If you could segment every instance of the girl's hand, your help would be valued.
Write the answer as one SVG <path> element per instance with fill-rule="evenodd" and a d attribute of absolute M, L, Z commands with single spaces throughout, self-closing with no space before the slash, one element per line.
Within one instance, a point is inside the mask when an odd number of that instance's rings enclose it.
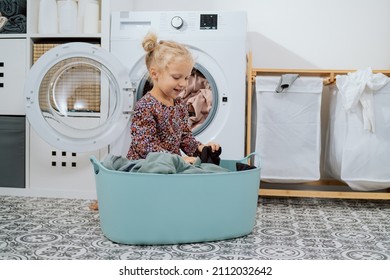
<path fill-rule="evenodd" d="M 194 164 L 196 160 L 196 157 L 193 157 L 183 156 L 184 161 L 189 164 Z"/>
<path fill-rule="evenodd" d="M 206 145 L 202 144 L 198 146 L 198 151 L 201 152 L 202 152 L 203 148 L 206 146 L 210 146 L 212 150 L 212 152 L 216 152 L 220 147 L 220 145 L 216 143 L 212 142 L 207 143 Z"/>

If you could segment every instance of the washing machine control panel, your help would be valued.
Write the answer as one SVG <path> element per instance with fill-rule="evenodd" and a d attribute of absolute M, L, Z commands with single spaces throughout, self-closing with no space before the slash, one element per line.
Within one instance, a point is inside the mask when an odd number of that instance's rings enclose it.
<path fill-rule="evenodd" d="M 175 29 L 179 29 L 183 26 L 183 22 L 184 23 L 182 18 L 179 16 L 175 16 L 171 19 L 171 23 L 172 27 L 174 27 Z"/>
<path fill-rule="evenodd" d="M 218 27 L 218 15 L 216 14 L 201 14 L 200 17 L 200 29 L 209 29 L 216 30 Z"/>

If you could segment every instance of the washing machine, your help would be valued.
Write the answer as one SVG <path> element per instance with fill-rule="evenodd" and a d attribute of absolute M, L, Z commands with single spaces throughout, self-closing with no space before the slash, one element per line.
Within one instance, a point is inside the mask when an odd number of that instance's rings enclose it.
<path fill-rule="evenodd" d="M 207 81 L 209 93 L 212 97 L 212 106 L 202 120 L 194 126 L 193 131 L 197 139 L 205 143 L 212 141 L 220 143 L 223 149 L 222 158 L 237 159 L 244 157 L 245 119 L 246 13 L 236 12 L 120 12 L 112 14 L 111 43 L 111 52 L 89 43 L 69 43 L 58 46 L 48 51 L 34 63 L 27 76 L 25 87 L 25 107 L 28 120 L 31 126 L 29 151 L 30 155 L 30 188 L 35 190 L 34 194 L 65 197 L 95 198 L 96 194 L 92 167 L 89 161 L 90 154 L 102 159 L 109 152 L 125 156 L 129 145 L 131 117 L 136 102 L 149 88 L 141 41 L 148 31 L 155 31 L 161 39 L 175 40 L 187 45 L 193 53 L 196 63 L 193 73 Z"/>
<path fill-rule="evenodd" d="M 222 147 L 222 159 L 238 159 L 244 156 L 245 137 L 246 45 L 247 21 L 246 12 L 184 11 L 172 11 L 134 12 L 126 11 L 112 13 L 111 20 L 110 52 L 123 62 L 128 69 L 130 82 L 135 89 L 136 99 L 141 98 L 150 88 L 147 71 L 144 60 L 145 52 L 142 47 L 142 40 L 149 31 L 155 32 L 159 40 L 173 40 L 185 44 L 191 51 L 196 61 L 190 83 L 194 86 L 182 96 L 186 101 L 189 107 L 192 130 L 196 138 L 204 144 L 211 141 L 219 143 Z M 128 132 L 112 145 L 114 153 L 126 155 L 130 140 Z"/>

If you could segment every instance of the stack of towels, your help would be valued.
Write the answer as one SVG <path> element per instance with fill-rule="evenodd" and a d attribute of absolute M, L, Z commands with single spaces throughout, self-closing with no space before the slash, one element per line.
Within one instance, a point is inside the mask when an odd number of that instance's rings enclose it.
<path fill-rule="evenodd" d="M 26 0 L 2 0 L 0 3 L 0 33 L 7 33 L 11 34 L 26 33 Z"/>

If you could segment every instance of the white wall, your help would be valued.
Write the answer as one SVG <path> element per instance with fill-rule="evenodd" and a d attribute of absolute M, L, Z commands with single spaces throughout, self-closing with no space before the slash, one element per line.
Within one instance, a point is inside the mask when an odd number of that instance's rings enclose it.
<path fill-rule="evenodd" d="M 110 0 L 110 10 L 113 11 L 123 11 L 132 10 L 134 9 L 133 4 L 134 1 L 132 0 Z"/>
<path fill-rule="evenodd" d="M 384 0 L 195 0 L 164 0 L 160 1 L 150 0 L 113 0 L 113 9 L 157 10 L 245 10 L 248 15 L 248 48 L 252 51 L 254 67 L 269 68 L 345 69 L 360 69 L 370 66 L 374 69 L 390 69 L 390 0 Z"/>

